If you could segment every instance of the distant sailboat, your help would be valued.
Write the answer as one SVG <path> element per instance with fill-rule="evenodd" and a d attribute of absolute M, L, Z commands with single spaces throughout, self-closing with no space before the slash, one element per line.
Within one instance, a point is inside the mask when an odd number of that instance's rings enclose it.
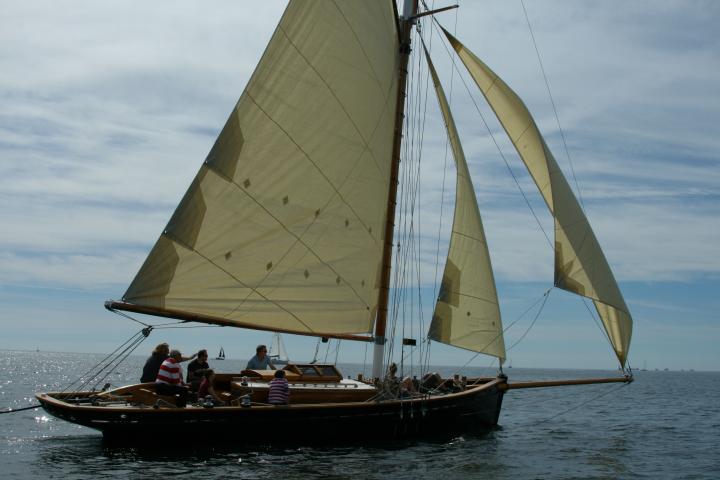
<path fill-rule="evenodd" d="M 289 362 L 289 358 L 286 351 L 283 341 L 279 333 L 275 333 L 272 340 L 269 351 L 268 356 L 273 364 L 277 366 L 280 365 L 287 365 Z"/>
<path fill-rule="evenodd" d="M 225 360 L 225 353 L 223 347 L 221 347 L 217 357 L 216 356 L 215 360 Z"/>

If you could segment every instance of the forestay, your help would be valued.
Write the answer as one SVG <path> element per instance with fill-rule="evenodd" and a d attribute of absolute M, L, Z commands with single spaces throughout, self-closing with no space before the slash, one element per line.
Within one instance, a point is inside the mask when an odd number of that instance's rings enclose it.
<path fill-rule="evenodd" d="M 447 100 L 433 64 L 426 49 L 425 54 L 447 130 L 449 139 L 457 170 L 455 210 L 448 255 L 438 298 L 429 332 L 431 339 L 459 347 L 499 357 L 502 362 L 506 357 L 502 326 L 497 295 L 488 248 L 474 189 L 457 131 Z"/>
<path fill-rule="evenodd" d="M 449 33 L 445 31 L 446 36 L 465 65 L 506 131 L 533 178 L 554 218 L 555 224 L 555 285 L 560 288 L 593 299 L 595 305 L 621 365 L 625 364 L 632 331 L 632 320 L 627 307 L 604 255 L 583 211 L 523 101 L 486 65 Z"/>
<path fill-rule="evenodd" d="M 297 332 L 358 333 L 371 331 L 377 304 L 396 105 L 399 48 L 394 7 L 390 0 L 367 1 L 291 1 L 251 79 L 205 161 L 168 224 L 124 296 L 126 303 L 224 318 L 229 321 Z"/>

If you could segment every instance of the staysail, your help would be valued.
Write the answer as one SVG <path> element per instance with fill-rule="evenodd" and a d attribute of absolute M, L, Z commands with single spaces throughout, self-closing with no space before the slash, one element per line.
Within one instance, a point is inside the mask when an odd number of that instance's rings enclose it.
<path fill-rule="evenodd" d="M 527 108 L 515 92 L 486 65 L 446 30 L 446 36 L 475 81 L 506 131 L 533 178 L 554 218 L 555 224 L 555 286 L 592 299 L 621 365 L 625 364 L 632 334 L 632 321 L 631 316 L 605 257 L 582 209 L 544 140 Z"/>
<path fill-rule="evenodd" d="M 377 305 L 396 106 L 399 49 L 394 6 L 391 0 L 359 2 L 291 1 L 249 83 L 201 168 L 122 300 L 130 304 L 215 317 L 240 324 L 251 323 L 273 329 L 295 332 L 359 333 L 371 331 Z"/>
<path fill-rule="evenodd" d="M 425 54 L 447 130 L 457 170 L 455 211 L 448 255 L 440 289 L 429 333 L 431 339 L 466 349 L 499 357 L 502 363 L 506 355 L 499 306 L 489 253 L 474 189 L 464 154 L 450 109 L 435 69 L 426 49 Z"/>

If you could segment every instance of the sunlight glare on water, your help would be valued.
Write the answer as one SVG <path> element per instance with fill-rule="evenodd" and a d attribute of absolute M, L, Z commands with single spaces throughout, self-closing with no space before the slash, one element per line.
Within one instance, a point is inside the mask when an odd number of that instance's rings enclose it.
<path fill-rule="evenodd" d="M 151 477 L 196 478 L 199 472 L 211 479 L 227 476 L 249 479 L 283 478 L 289 480 L 315 478 L 347 479 L 428 478 L 472 479 L 477 478 L 509 479 L 528 478 L 558 479 L 585 478 L 711 479 L 720 460 L 720 402 L 710 400 L 720 397 L 720 373 L 692 372 L 636 372 L 636 381 L 628 386 L 602 385 L 509 391 L 505 397 L 499 428 L 483 435 L 464 435 L 449 439 L 398 442 L 372 445 L 323 447 L 300 445 L 291 448 L 275 446 L 207 445 L 196 439 L 159 439 L 159 449 L 108 447 L 95 431 L 56 419 L 39 409 L 0 415 L 0 458 L 4 478 L 48 478 Z M 103 355 L 0 351 L 0 408 L 20 408 L 35 404 L 34 392 L 61 390 L 102 359 Z M 530 369 L 512 368 L 510 381 L 516 380 L 610 376 L 617 372 Z M 114 386 L 137 382 L 145 357 L 130 357 L 111 378 Z M 240 371 L 244 365 L 228 359 L 213 365 L 220 372 Z M 339 365 L 346 375 L 362 371 L 360 366 Z M 238 436 L 252 436 L 252 432 L 238 432 Z"/>

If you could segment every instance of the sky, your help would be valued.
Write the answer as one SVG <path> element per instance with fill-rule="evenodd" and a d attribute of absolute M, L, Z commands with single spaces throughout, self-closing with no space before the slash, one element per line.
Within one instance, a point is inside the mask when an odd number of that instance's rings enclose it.
<path fill-rule="evenodd" d="M 40 1 L 20 2 L 0 0 L 0 263 L 0 348 L 108 353 L 137 331 L 140 325 L 104 310 L 103 301 L 121 297 L 196 173 L 259 60 L 285 6 L 285 1 L 199 2 Z M 634 368 L 720 370 L 720 297 L 720 34 L 720 3 L 709 1 L 524 1 L 537 51 L 520 1 L 462 1 L 458 10 L 438 14 L 439 21 L 507 82 L 525 101 L 571 184 L 577 190 L 635 320 L 629 359 Z M 474 182 L 486 230 L 505 324 L 510 363 L 519 367 L 616 369 L 615 357 L 581 299 L 554 288 L 536 321 L 537 303 L 552 286 L 552 253 L 539 226 L 552 233 L 551 218 L 497 122 L 461 70 L 454 70 L 449 55 L 427 22 L 422 31 L 449 95 Z M 438 251 L 444 252 L 450 220 L 455 172 L 445 156 L 445 141 L 434 98 L 429 97 L 418 223 L 424 317 L 430 316 Z M 271 334 L 230 328 L 158 329 L 135 353 L 146 355 L 163 340 L 186 351 L 224 347 L 229 358 L 249 358 L 257 343 L 269 343 Z M 433 344 L 432 363 L 492 366 L 492 359 Z M 291 357 L 309 359 L 314 355 L 315 339 L 284 337 Z M 343 360 L 361 362 L 370 357 L 364 345 L 342 343 Z M 539 219 L 530 212 L 504 162 L 505 157 Z M 422 324 L 412 325 L 412 335 L 420 339 Z M 422 71 L 414 80 L 422 86 Z"/>

